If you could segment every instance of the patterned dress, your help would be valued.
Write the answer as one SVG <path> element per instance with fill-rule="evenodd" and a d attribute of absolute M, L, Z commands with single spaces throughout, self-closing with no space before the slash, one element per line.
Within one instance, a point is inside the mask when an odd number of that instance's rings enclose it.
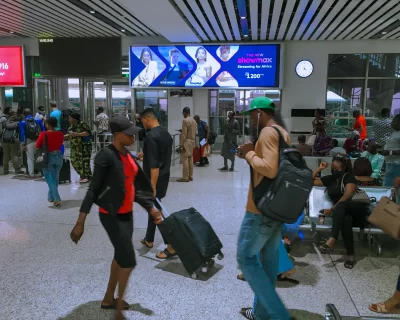
<path fill-rule="evenodd" d="M 71 153 L 71 163 L 75 170 L 80 176 L 81 180 L 85 178 L 90 179 L 92 175 L 90 164 L 92 146 L 91 141 L 87 141 L 82 137 L 70 137 Z M 91 135 L 91 131 L 88 125 L 84 122 L 80 122 L 76 125 L 70 126 L 68 130 L 70 132 L 78 133 L 87 132 Z"/>

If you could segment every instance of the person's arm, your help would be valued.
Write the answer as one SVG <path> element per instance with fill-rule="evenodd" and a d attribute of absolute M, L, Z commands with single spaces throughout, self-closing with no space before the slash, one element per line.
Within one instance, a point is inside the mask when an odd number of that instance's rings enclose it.
<path fill-rule="evenodd" d="M 39 136 L 36 142 L 36 148 L 38 149 L 42 147 L 44 140 L 44 133 L 45 135 L 44 131 L 42 131 Z"/>
<path fill-rule="evenodd" d="M 312 178 L 314 179 L 313 184 L 315 186 L 323 186 L 327 183 L 326 180 L 330 178 L 318 178 L 316 177 L 320 174 L 319 173 L 326 169 L 329 165 L 327 162 L 322 162 L 319 167 L 312 172 Z"/>
<path fill-rule="evenodd" d="M 25 125 L 25 121 L 20 121 L 18 124 L 19 138 L 21 143 L 24 144 L 25 144 L 26 139 L 25 135 L 26 135 Z"/>
<path fill-rule="evenodd" d="M 108 171 L 110 163 L 109 158 L 105 150 L 101 150 L 96 156 L 94 162 L 94 170 L 92 178 L 85 197 L 81 205 L 80 212 L 82 213 L 89 214 L 91 208 L 93 204 L 103 185 L 103 181 Z"/>
<path fill-rule="evenodd" d="M 384 157 L 380 155 L 376 155 L 376 160 L 371 163 L 373 166 L 372 165 L 373 172 L 371 176 L 371 178 L 379 178 L 381 175 L 382 168 L 384 163 Z"/>
<path fill-rule="evenodd" d="M 332 210 L 335 209 L 336 205 L 341 202 L 347 201 L 351 199 L 356 191 L 356 184 L 354 183 L 347 183 L 345 186 L 344 194 L 343 195 L 335 205 L 331 208 Z"/>
<path fill-rule="evenodd" d="M 180 139 L 180 143 L 182 147 L 187 138 L 187 135 L 188 131 L 185 119 L 183 119 L 182 124 L 182 129 Z"/>
<path fill-rule="evenodd" d="M 35 120 L 40 127 L 42 132 L 45 131 L 45 128 L 42 121 L 40 120 Z"/>
<path fill-rule="evenodd" d="M 207 141 L 208 141 L 210 132 L 208 124 L 206 122 L 205 126 L 206 136 Z"/>
<path fill-rule="evenodd" d="M 247 161 L 256 172 L 270 179 L 274 179 L 276 177 L 278 170 L 278 162 L 279 154 L 278 150 L 279 138 L 278 134 L 273 128 L 269 128 L 261 131 L 257 144 L 260 144 L 261 148 L 261 154 L 260 156 L 255 153 L 255 151 L 250 151 L 245 154 L 245 158 Z"/>
<path fill-rule="evenodd" d="M 146 159 L 148 160 L 150 169 L 150 181 L 153 191 L 153 195 L 155 199 L 156 196 L 157 184 L 159 176 L 160 160 L 160 156 L 159 151 L 160 147 L 157 142 L 157 140 L 153 138 L 147 137 L 146 142 L 146 149 L 150 153 L 146 154 Z"/>
<path fill-rule="evenodd" d="M 238 121 L 236 120 L 234 120 L 234 124 L 233 133 L 237 135 L 241 134 L 240 133 L 240 126 Z"/>

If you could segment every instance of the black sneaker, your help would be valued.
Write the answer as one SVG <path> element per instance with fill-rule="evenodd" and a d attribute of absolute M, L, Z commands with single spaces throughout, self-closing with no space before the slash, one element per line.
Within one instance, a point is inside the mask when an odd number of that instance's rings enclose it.
<path fill-rule="evenodd" d="M 234 170 L 234 167 L 232 167 L 228 170 L 231 172 L 235 171 Z"/>
<path fill-rule="evenodd" d="M 228 168 L 227 167 L 223 167 L 217 170 L 224 171 L 228 171 Z"/>
<path fill-rule="evenodd" d="M 252 320 L 256 320 L 256 318 L 255 318 L 253 313 L 252 308 L 242 308 L 240 312 L 240 314 L 244 316 L 247 319 Z"/>

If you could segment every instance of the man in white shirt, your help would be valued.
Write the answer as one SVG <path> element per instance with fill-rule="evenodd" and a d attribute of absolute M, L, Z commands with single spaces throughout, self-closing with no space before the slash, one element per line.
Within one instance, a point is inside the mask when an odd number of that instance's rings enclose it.
<path fill-rule="evenodd" d="M 100 146 L 105 147 L 105 133 L 109 131 L 109 118 L 104 112 L 104 108 L 100 106 L 97 110 L 97 112 L 96 121 L 94 122 L 97 128 L 98 138 L 99 138 Z"/>

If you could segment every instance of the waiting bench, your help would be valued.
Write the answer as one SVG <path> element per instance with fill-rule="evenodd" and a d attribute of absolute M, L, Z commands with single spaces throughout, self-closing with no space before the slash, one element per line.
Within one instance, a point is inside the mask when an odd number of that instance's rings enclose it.
<path fill-rule="evenodd" d="M 310 195 L 308 203 L 306 207 L 306 216 L 309 223 L 304 225 L 299 229 L 320 232 L 327 232 L 331 231 L 332 225 L 332 218 L 328 216 L 325 217 L 324 224 L 320 224 L 319 220 L 320 210 L 323 209 L 331 208 L 333 205 L 325 191 L 326 187 L 314 187 Z M 358 233 L 366 233 L 369 235 L 368 240 L 370 245 L 371 235 L 377 248 L 378 255 L 381 255 L 382 251 L 379 236 L 380 235 L 385 233 L 380 229 L 367 224 L 364 229 L 357 227 L 353 227 L 353 232 Z M 360 187 L 360 189 L 366 192 L 370 198 L 374 197 L 378 203 L 383 196 L 390 197 L 392 193 L 392 189 L 387 187 Z M 371 211 L 375 205 L 376 204 L 371 204 Z"/>

